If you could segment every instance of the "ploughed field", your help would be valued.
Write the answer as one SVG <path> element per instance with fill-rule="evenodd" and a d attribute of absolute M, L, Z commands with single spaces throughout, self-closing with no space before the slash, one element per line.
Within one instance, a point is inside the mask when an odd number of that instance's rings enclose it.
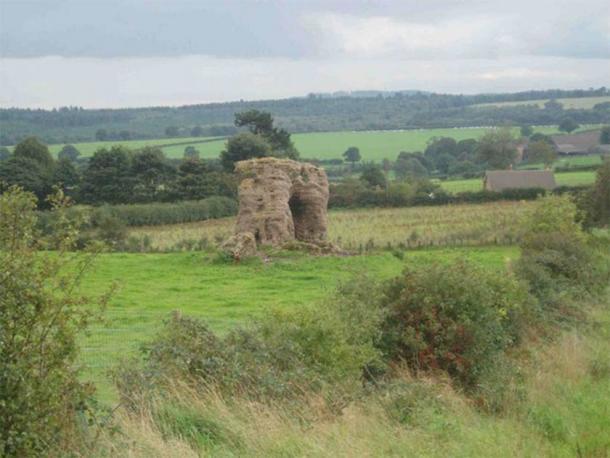
<path fill-rule="evenodd" d="M 292 138 L 303 159 L 340 159 L 344 151 L 351 146 L 357 146 L 360 150 L 363 161 L 380 161 L 385 158 L 394 160 L 400 151 L 423 151 L 428 141 L 434 137 L 451 137 L 457 140 L 472 138 L 478 138 L 486 132 L 489 128 L 461 128 L 419 129 L 399 131 L 352 131 L 292 134 Z M 90 156 L 99 148 L 120 144 L 135 149 L 145 146 L 159 146 L 168 158 L 182 158 L 186 147 L 193 146 L 199 150 L 201 158 L 217 158 L 224 147 L 226 139 L 222 137 L 181 137 L 144 140 L 96 142 L 79 143 L 74 145 L 84 156 Z M 553 134 L 558 133 L 557 127 L 535 127 L 536 132 L 547 134 Z M 63 145 L 50 145 L 51 152 L 55 154 L 60 151 Z M 514 133 L 518 134 L 519 129 L 514 127 Z M 584 125 L 580 130 L 588 128 Z"/>

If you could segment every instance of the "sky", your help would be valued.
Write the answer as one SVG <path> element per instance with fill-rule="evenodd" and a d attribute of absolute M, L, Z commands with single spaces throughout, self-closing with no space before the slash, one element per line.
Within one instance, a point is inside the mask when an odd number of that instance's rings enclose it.
<path fill-rule="evenodd" d="M 360 90 L 419 90 L 455 93 L 508 92 L 532 89 L 610 87 L 610 2 L 606 0 L 485 0 L 327 0 L 321 1 L 233 0 L 0 0 L 0 107 L 48 108 L 73 105 L 91 108 L 175 105 L 302 96 L 309 93 Z"/>

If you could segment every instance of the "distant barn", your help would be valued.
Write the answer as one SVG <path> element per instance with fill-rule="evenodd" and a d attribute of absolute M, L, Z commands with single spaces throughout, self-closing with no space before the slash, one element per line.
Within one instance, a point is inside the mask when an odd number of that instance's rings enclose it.
<path fill-rule="evenodd" d="M 484 180 L 484 189 L 486 190 L 499 192 L 508 189 L 518 189 L 539 188 L 547 190 L 551 190 L 555 188 L 556 184 L 553 172 L 549 170 L 501 170 L 499 171 L 487 171 Z"/>

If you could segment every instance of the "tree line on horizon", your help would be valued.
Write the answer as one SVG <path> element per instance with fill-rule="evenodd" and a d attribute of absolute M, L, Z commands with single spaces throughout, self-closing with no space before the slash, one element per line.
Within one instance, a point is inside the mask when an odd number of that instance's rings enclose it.
<path fill-rule="evenodd" d="M 355 130 L 384 130 L 418 128 L 461 127 L 500 125 L 508 123 L 515 125 L 557 125 L 568 117 L 580 124 L 610 123 L 610 102 L 599 103 L 592 109 L 565 109 L 555 98 L 608 96 L 610 92 L 603 87 L 598 89 L 566 91 L 530 91 L 512 94 L 453 95 L 449 94 L 419 93 L 409 94 L 397 93 L 390 96 L 324 98 L 319 96 L 249 102 L 245 101 L 174 107 L 160 107 L 117 109 L 85 109 L 78 107 L 65 107 L 53 110 L 15 109 L 0 109 L 0 145 L 13 145 L 34 134 L 46 143 L 72 143 L 90 141 L 211 136 L 229 136 L 239 131 L 233 122 L 236 113 L 254 110 L 274 113 L 277 125 L 293 133 L 302 132 Z M 531 100 L 536 99 L 549 100 L 543 108 L 534 105 L 504 106 L 474 106 L 479 104 Z"/>

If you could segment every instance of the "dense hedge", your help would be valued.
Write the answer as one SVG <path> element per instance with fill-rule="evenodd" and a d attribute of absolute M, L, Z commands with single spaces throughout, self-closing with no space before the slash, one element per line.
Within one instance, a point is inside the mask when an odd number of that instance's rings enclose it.
<path fill-rule="evenodd" d="M 186 201 L 171 203 L 134 204 L 106 206 L 100 208 L 125 222 L 129 226 L 140 226 L 151 225 L 174 224 L 199 221 L 235 215 L 237 211 L 237 201 L 226 197 L 212 197 L 196 201 Z"/>
<path fill-rule="evenodd" d="M 501 201 L 534 200 L 548 192 L 541 188 L 515 189 L 509 189 L 499 192 L 483 190 L 479 191 L 472 191 L 450 194 L 439 188 L 433 191 L 401 189 L 396 185 L 390 185 L 387 189 L 361 188 L 345 190 L 341 188 L 342 184 L 331 185 L 329 208 L 385 207 L 427 206 L 466 203 L 480 203 Z M 572 187 L 562 186 L 552 190 L 552 194 L 561 195 L 568 193 L 577 193 L 589 187 L 585 186 Z"/>

